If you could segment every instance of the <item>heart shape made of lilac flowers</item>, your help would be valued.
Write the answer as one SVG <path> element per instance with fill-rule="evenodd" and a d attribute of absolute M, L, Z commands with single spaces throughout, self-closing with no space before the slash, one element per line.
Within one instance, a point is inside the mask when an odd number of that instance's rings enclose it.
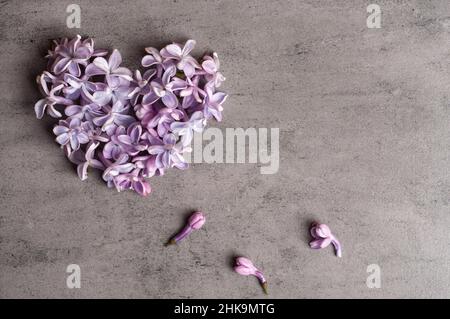
<path fill-rule="evenodd" d="M 48 61 L 47 70 L 37 77 L 37 82 L 43 97 L 35 105 L 36 117 L 40 119 L 46 114 L 59 120 L 53 129 L 56 139 L 70 161 L 77 166 L 77 172 L 81 180 L 88 178 L 88 169 L 93 168 L 103 171 L 102 177 L 109 187 L 114 187 L 119 191 L 130 189 L 144 196 L 152 192 L 148 179 L 156 175 L 163 175 L 166 169 L 173 167 L 185 170 L 188 166 L 182 154 L 191 150 L 189 146 L 195 132 L 202 132 L 209 119 L 221 121 L 223 108 L 227 95 L 217 90 L 225 79 L 221 72 L 218 54 L 206 55 L 199 61 L 190 54 L 197 42 L 189 40 L 184 44 L 172 43 L 159 50 L 152 47 L 145 48 L 146 53 L 141 62 L 145 70 L 132 72 L 122 65 L 122 56 L 116 48 L 109 54 L 108 50 L 94 48 L 94 40 L 90 38 L 83 39 L 78 34 L 75 38 L 55 40 L 46 57 Z"/>

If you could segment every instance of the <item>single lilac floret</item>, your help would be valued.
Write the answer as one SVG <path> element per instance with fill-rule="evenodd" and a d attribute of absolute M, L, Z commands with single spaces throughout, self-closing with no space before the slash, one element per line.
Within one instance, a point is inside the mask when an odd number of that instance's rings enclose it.
<path fill-rule="evenodd" d="M 252 275 L 253 276 L 257 277 L 262 287 L 265 294 L 268 294 L 267 285 L 267 281 L 264 276 L 262 272 L 257 268 L 256 268 L 252 262 L 252 261 L 247 258 L 243 257 L 237 257 L 235 261 L 234 271 L 241 275 L 248 276 Z"/>
<path fill-rule="evenodd" d="M 342 257 L 342 250 L 341 245 L 337 238 L 332 234 L 330 229 L 327 225 L 318 223 L 312 223 L 310 230 L 311 236 L 315 239 L 310 242 L 310 247 L 314 249 L 320 249 L 328 247 L 331 243 L 334 247 L 336 252 L 337 257 Z"/>
<path fill-rule="evenodd" d="M 184 228 L 165 245 L 172 245 L 176 244 L 182 240 L 195 230 L 197 230 L 201 228 L 204 224 L 206 220 L 204 214 L 201 212 L 194 212 L 189 218 Z"/>

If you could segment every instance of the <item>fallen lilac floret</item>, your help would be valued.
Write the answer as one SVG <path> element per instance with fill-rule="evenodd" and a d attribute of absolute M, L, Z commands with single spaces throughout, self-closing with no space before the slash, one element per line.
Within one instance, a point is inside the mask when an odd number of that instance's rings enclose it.
<path fill-rule="evenodd" d="M 109 51 L 94 48 L 94 39 L 83 39 L 78 35 L 72 39 L 55 40 L 53 48 L 48 51 L 48 68 L 36 79 L 43 97 L 34 106 L 36 117 L 40 119 L 46 114 L 59 120 L 53 131 L 66 156 L 76 165 L 80 179 L 87 180 L 89 167 L 103 171 L 102 177 L 109 187 L 114 187 L 119 191 L 130 189 L 146 197 L 151 190 L 148 178 L 161 175 L 169 168 L 187 169 L 188 165 L 183 154 L 191 151 L 190 145 L 194 132 L 202 132 L 209 119 L 221 120 L 223 107 L 227 94 L 216 90 L 226 78 L 219 71 L 220 64 L 217 54 L 206 55 L 199 61 L 190 55 L 196 43 L 190 39 L 184 44 L 169 44 L 160 50 L 150 47 L 144 48 L 147 53 L 142 59 L 143 72 L 137 70 L 133 72 L 122 65 L 122 56 L 118 50 Z"/>
<path fill-rule="evenodd" d="M 332 234 L 330 229 L 326 224 L 313 223 L 310 228 L 310 232 L 314 240 L 310 242 L 310 247 L 314 249 L 320 249 L 328 247 L 331 243 L 334 246 L 337 257 L 342 257 L 342 250 L 341 245 L 337 238 Z"/>
<path fill-rule="evenodd" d="M 237 257 L 235 261 L 234 271 L 241 275 L 247 276 L 251 275 L 257 277 L 262 287 L 265 294 L 268 294 L 267 286 L 267 282 L 262 272 L 253 265 L 252 261 L 247 258 L 243 257 Z"/>
<path fill-rule="evenodd" d="M 182 240 L 195 230 L 197 230 L 201 228 L 204 224 L 206 220 L 204 214 L 201 212 L 194 212 L 189 218 L 187 223 L 183 229 L 166 244 L 167 245 L 172 245 L 176 244 L 180 241 Z"/>

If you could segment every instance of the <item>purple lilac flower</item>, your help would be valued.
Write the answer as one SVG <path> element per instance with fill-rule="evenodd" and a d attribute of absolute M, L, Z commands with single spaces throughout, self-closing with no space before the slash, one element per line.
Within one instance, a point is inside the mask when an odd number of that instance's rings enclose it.
<path fill-rule="evenodd" d="M 149 54 L 143 57 L 141 63 L 143 67 L 156 67 L 157 77 L 161 77 L 164 70 L 168 65 L 173 63 L 168 62 L 164 62 L 163 58 L 158 50 L 152 47 L 148 47 L 144 49 Z"/>
<path fill-rule="evenodd" d="M 118 160 L 121 156 L 122 154 L 126 153 L 126 152 L 122 144 L 118 139 L 118 136 L 125 134 L 126 134 L 126 128 L 123 126 L 119 126 L 115 128 L 114 133 L 110 135 L 110 140 L 104 145 L 103 150 L 103 157 L 109 160 Z"/>
<path fill-rule="evenodd" d="M 96 87 L 95 83 L 89 81 L 85 78 L 78 78 L 70 74 L 66 73 L 64 76 L 64 81 L 68 85 L 63 88 L 63 92 L 66 97 L 71 100 L 76 100 L 80 98 L 80 96 L 84 100 L 88 100 L 92 92 L 96 91 L 97 87 Z"/>
<path fill-rule="evenodd" d="M 83 105 L 71 105 L 66 107 L 64 111 L 66 116 L 71 117 L 76 117 L 80 119 L 81 120 L 85 118 L 86 119 L 90 121 L 93 119 L 95 114 L 101 111 L 101 107 L 96 104 L 92 103 L 89 104 Z"/>
<path fill-rule="evenodd" d="M 91 121 L 87 121 L 85 127 L 87 127 L 87 131 L 89 138 L 90 141 L 97 142 L 105 143 L 109 142 L 110 138 L 106 133 L 102 131 L 101 127 L 95 127 L 93 123 Z"/>
<path fill-rule="evenodd" d="M 149 183 L 145 180 L 144 176 L 139 174 L 140 170 L 136 169 L 129 173 L 120 174 L 114 178 L 114 183 L 116 187 L 119 192 L 123 190 L 130 189 L 134 190 L 139 194 L 143 196 L 147 195 L 151 192 L 151 188 Z"/>
<path fill-rule="evenodd" d="M 128 96 L 131 100 L 131 103 L 135 105 L 137 104 L 140 97 L 150 93 L 151 88 L 147 85 L 152 77 L 156 74 L 156 70 L 152 69 L 145 71 L 144 75 L 141 75 L 141 72 L 138 70 L 135 71 L 135 75 L 133 81 L 133 88 L 130 89 L 130 94 L 129 92 Z"/>
<path fill-rule="evenodd" d="M 213 52 L 213 57 L 207 56 L 204 57 L 204 61 L 202 64 L 202 68 L 206 73 L 205 77 L 208 82 L 212 82 L 215 87 L 217 88 L 227 79 L 219 72 L 220 66 L 220 64 L 219 59 L 217 53 Z"/>
<path fill-rule="evenodd" d="M 129 109 L 129 105 L 124 105 L 118 100 L 112 107 L 108 105 L 103 106 L 102 108 L 104 115 L 99 116 L 93 119 L 93 123 L 98 126 L 101 126 L 103 130 L 107 132 L 108 134 L 114 130 L 118 126 L 122 125 L 126 127 L 132 123 L 134 123 L 136 119 L 132 116 L 127 114 Z"/>
<path fill-rule="evenodd" d="M 150 120 L 147 124 L 146 119 L 141 122 L 148 128 L 156 128 L 156 131 L 160 137 L 164 137 L 170 130 L 171 124 L 177 121 L 179 121 L 183 118 L 185 114 L 182 110 L 178 109 L 165 108 L 161 108 Z"/>
<path fill-rule="evenodd" d="M 170 128 L 175 135 L 181 136 L 181 141 L 184 146 L 188 146 L 191 142 L 193 137 L 194 132 L 202 132 L 204 127 L 206 124 L 206 120 L 204 117 L 202 112 L 198 111 L 192 114 L 189 120 L 185 122 L 181 122 L 177 121 L 171 123 Z"/>
<path fill-rule="evenodd" d="M 157 167 L 156 162 L 156 156 L 150 155 L 145 155 L 143 156 L 137 156 L 133 158 L 133 162 L 134 162 L 137 168 L 141 169 L 141 172 L 143 176 L 149 178 L 155 176 L 160 176 L 164 175 L 164 168 L 160 167 Z"/>
<path fill-rule="evenodd" d="M 96 90 L 92 94 L 82 87 L 84 94 L 89 102 L 95 103 L 102 106 L 109 104 L 114 104 L 119 101 L 121 104 L 125 105 L 130 98 L 129 95 L 129 88 L 128 84 L 120 86 L 112 87 L 105 83 L 96 83 Z"/>
<path fill-rule="evenodd" d="M 187 87 L 184 89 L 180 91 L 180 96 L 183 97 L 182 104 L 182 109 L 186 109 L 196 104 L 197 103 L 202 103 L 204 95 L 205 96 L 206 96 L 206 92 L 199 87 L 200 76 L 195 76 L 191 79 L 192 78 L 187 78 L 186 81 Z"/>
<path fill-rule="evenodd" d="M 181 144 L 177 144 L 177 140 L 174 134 L 168 133 L 163 138 L 163 139 L 159 145 L 152 145 L 148 147 L 148 152 L 153 155 L 156 155 L 156 166 L 159 168 L 165 168 L 176 167 L 180 169 L 186 169 L 188 165 L 182 155 L 184 150 Z"/>
<path fill-rule="evenodd" d="M 209 86 L 206 89 L 207 95 L 204 100 L 203 105 L 204 103 L 204 114 L 207 119 L 214 117 L 219 123 L 222 119 L 222 114 L 223 108 L 222 104 L 224 103 L 227 97 L 226 93 L 220 92 L 214 92 L 214 89 Z"/>
<path fill-rule="evenodd" d="M 137 155 L 141 152 L 146 150 L 148 146 L 146 142 L 142 138 L 143 129 L 141 125 L 137 122 L 135 122 L 127 128 L 126 133 L 117 136 L 118 141 L 122 144 L 122 146 L 126 153 L 133 156 Z"/>
<path fill-rule="evenodd" d="M 129 173 L 135 168 L 135 164 L 129 162 L 130 157 L 126 154 L 122 154 L 114 163 L 106 159 L 99 152 L 99 157 L 104 164 L 106 168 L 103 173 L 102 177 L 107 183 L 108 187 L 114 187 L 116 186 L 115 182 L 115 178 L 121 174 Z"/>
<path fill-rule="evenodd" d="M 56 47 L 55 52 L 58 56 L 55 61 L 53 65 L 52 70 L 55 74 L 60 74 L 67 70 L 71 74 L 78 77 L 81 73 L 80 65 L 86 66 L 92 54 L 91 47 L 87 46 L 85 42 L 81 42 L 81 36 L 77 35 L 76 37 L 68 42 L 62 43 Z"/>
<path fill-rule="evenodd" d="M 151 190 L 148 178 L 163 175 L 166 169 L 173 167 L 181 169 L 188 168 L 182 154 L 191 151 L 189 145 L 195 132 L 202 132 L 207 120 L 213 118 L 220 120 L 226 94 L 216 90 L 225 79 L 219 70 L 220 64 L 217 55 L 205 56 L 200 62 L 190 55 L 196 42 L 190 39 L 184 44 L 170 44 L 161 50 L 149 47 L 144 50 L 148 53 L 142 58 L 141 65 L 147 69 L 143 72 L 137 70 L 133 73 L 128 69 L 121 66 L 122 58 L 118 50 L 113 50 L 109 57 L 107 50 L 95 48 L 94 39 L 77 36 L 72 39 L 55 40 L 47 55 L 48 67 L 37 79 L 39 88 L 43 96 L 35 105 L 36 118 L 42 118 L 45 113 L 55 118 L 61 118 L 53 130 L 56 136 L 56 141 L 60 144 L 69 160 L 77 165 L 77 172 L 82 181 L 87 178 L 88 168 L 92 167 L 103 171 L 102 177 L 109 187 L 114 187 L 119 191 L 130 189 L 145 197 Z"/>
<path fill-rule="evenodd" d="M 118 50 L 114 50 L 107 62 L 103 57 L 98 57 L 94 59 L 93 63 L 88 65 L 86 68 L 85 75 L 89 77 L 96 75 L 105 75 L 108 85 L 112 87 L 117 87 L 124 83 L 123 80 L 128 81 L 132 81 L 132 74 L 130 70 L 124 67 L 120 67 L 122 60 L 121 54 Z"/>
<path fill-rule="evenodd" d="M 60 120 L 58 125 L 54 127 L 53 131 L 56 136 L 57 134 L 56 140 L 60 145 L 64 146 L 69 144 L 73 151 L 79 150 L 80 144 L 86 144 L 89 142 L 89 138 L 84 126 L 80 119 L 76 118 L 70 118 L 66 120 Z"/>
<path fill-rule="evenodd" d="M 152 104 L 156 102 L 160 99 L 167 107 L 172 108 L 176 108 L 179 104 L 178 99 L 174 92 L 184 89 L 186 86 L 185 81 L 175 77 L 176 71 L 175 66 L 170 66 L 164 73 L 161 80 L 155 80 L 150 83 L 152 91 L 143 97 L 142 104 Z"/>
<path fill-rule="evenodd" d="M 196 43 L 194 40 L 188 40 L 184 46 L 174 43 L 167 46 L 161 50 L 161 56 L 169 60 L 174 60 L 177 64 L 177 68 L 183 71 L 187 77 L 191 77 L 195 74 L 195 69 L 199 69 L 200 67 L 199 63 L 189 54 L 193 49 Z"/>
<path fill-rule="evenodd" d="M 59 118 L 63 115 L 54 107 L 57 105 L 68 105 L 73 104 L 73 101 L 62 96 L 59 96 L 60 91 L 64 88 L 64 84 L 60 84 L 49 89 L 49 81 L 56 81 L 56 78 L 48 76 L 45 71 L 42 75 L 37 78 L 38 82 L 41 91 L 46 97 L 38 101 L 35 105 L 35 112 L 38 119 L 40 119 L 43 117 L 45 110 L 52 117 Z"/>
<path fill-rule="evenodd" d="M 87 171 L 89 166 L 93 167 L 97 169 L 104 170 L 105 168 L 102 162 L 94 158 L 95 154 L 95 149 L 101 144 L 98 142 L 90 142 L 87 147 L 86 153 L 79 149 L 71 154 L 69 158 L 71 161 L 77 165 L 77 172 L 80 179 L 83 180 L 87 179 Z"/>

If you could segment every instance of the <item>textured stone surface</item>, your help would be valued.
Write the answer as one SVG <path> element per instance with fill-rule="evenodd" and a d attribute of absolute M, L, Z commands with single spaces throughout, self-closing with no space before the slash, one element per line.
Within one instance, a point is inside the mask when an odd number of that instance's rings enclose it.
<path fill-rule="evenodd" d="M 262 1 L 258 0 L 214 1 L 132 1 L 78 1 L 82 9 L 82 34 L 96 37 L 100 47 L 119 48 L 128 67 L 135 68 L 145 46 L 159 46 L 173 40 L 197 39 L 196 55 L 213 48 L 221 55 L 223 70 L 228 79 L 224 89 L 230 93 L 221 127 L 280 127 L 280 166 L 278 175 L 261 175 L 256 164 L 196 164 L 186 172 L 171 170 L 165 177 L 153 179 L 153 195 L 144 199 L 130 192 L 118 193 L 105 187 L 97 175 L 82 183 L 55 143 L 49 130 L 52 121 L 36 121 L 32 107 L 39 96 L 33 79 L 46 66 L 43 57 L 51 39 L 78 33 L 65 27 L 66 1 L 21 1 L 0 1 L 0 99 L 0 297 L 65 297 L 213 298 L 264 297 L 255 280 L 236 275 L 230 266 L 234 255 L 247 255 L 265 271 L 272 298 L 353 297 L 450 297 L 449 174 L 450 5 L 448 1 L 376 1 L 382 7 L 382 29 L 366 28 L 366 3 L 359 1 Z M 331 249 L 313 251 L 308 248 L 307 225 L 315 219 L 328 223 L 343 243 L 344 258 L 334 257 Z M 188 213 L 196 208 L 207 212 L 208 224 L 178 247 L 163 248 L 162 243 L 181 227 Z M 81 265 L 82 289 L 66 289 L 66 265 L 73 263 Z M 382 289 L 366 288 L 366 267 L 375 262 L 382 269 Z"/>

